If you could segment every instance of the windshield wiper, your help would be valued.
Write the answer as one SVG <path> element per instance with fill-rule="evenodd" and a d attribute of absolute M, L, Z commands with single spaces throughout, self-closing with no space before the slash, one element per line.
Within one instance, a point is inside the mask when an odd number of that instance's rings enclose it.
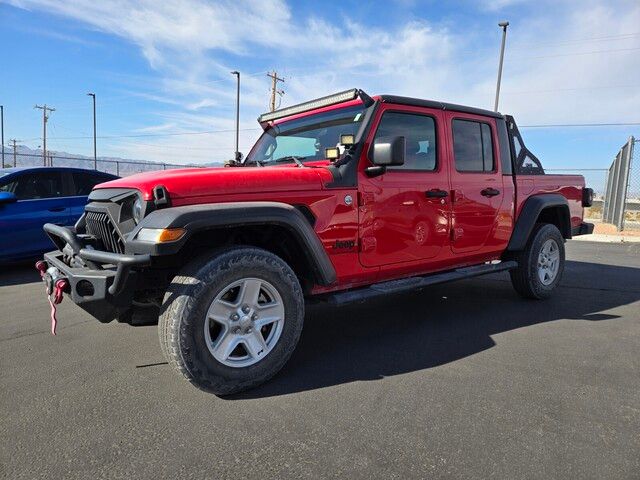
<path fill-rule="evenodd" d="M 304 159 L 307 158 L 303 156 L 299 156 L 289 155 L 291 156 L 286 156 L 273 160 L 274 163 L 283 163 L 293 161 L 299 167 L 305 167 L 304 163 L 300 161 Z"/>

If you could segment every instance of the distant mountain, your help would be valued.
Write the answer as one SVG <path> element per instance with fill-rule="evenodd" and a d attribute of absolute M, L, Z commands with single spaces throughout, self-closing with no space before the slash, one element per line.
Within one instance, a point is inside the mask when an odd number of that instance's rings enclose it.
<path fill-rule="evenodd" d="M 203 164 L 187 164 L 183 165 L 142 160 L 137 160 L 114 157 L 98 156 L 97 165 L 98 170 L 116 174 L 120 176 L 125 176 L 140 172 L 167 169 L 198 167 L 223 167 L 223 162 L 211 162 Z M 65 152 L 57 151 L 47 151 L 47 165 L 70 167 L 93 169 L 93 157 Z M 41 166 L 45 164 L 41 149 L 32 149 L 26 146 L 18 146 L 16 150 L 15 162 L 17 166 Z M 5 167 L 10 167 L 14 165 L 13 149 L 5 147 Z"/>

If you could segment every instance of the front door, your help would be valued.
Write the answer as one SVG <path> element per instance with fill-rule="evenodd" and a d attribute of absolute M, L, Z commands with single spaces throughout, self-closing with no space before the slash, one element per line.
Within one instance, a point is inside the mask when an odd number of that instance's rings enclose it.
<path fill-rule="evenodd" d="M 377 115 L 377 128 L 373 129 L 368 143 L 372 146 L 376 138 L 404 136 L 406 141 L 405 165 L 397 167 L 389 167 L 384 174 L 373 178 L 361 174 L 359 181 L 360 197 L 360 261 L 365 266 L 378 266 L 408 262 L 422 262 L 438 255 L 448 241 L 450 203 L 448 199 L 449 188 L 445 158 L 440 146 L 443 142 L 444 134 L 441 129 L 442 115 L 440 111 L 414 107 L 404 107 L 385 105 Z M 365 164 L 370 165 L 368 158 L 363 159 Z"/>
<path fill-rule="evenodd" d="M 451 174 L 452 198 L 452 215 L 451 248 L 455 254 L 466 254 L 479 251 L 485 247 L 489 250 L 496 241 L 495 237 L 498 224 L 498 215 L 505 197 L 503 190 L 503 177 L 500 170 L 500 164 L 497 160 L 498 144 L 494 120 L 483 117 L 459 113 L 446 113 L 450 138 L 452 163 Z"/>

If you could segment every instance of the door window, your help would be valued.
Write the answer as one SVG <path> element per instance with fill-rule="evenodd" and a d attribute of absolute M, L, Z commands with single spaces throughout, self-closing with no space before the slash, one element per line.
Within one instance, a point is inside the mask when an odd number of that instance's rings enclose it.
<path fill-rule="evenodd" d="M 29 173 L 21 176 L 6 186 L 8 191 L 14 192 L 18 200 L 25 200 L 63 197 L 63 188 L 62 175 L 58 172 L 38 172 L 36 173 Z"/>
<path fill-rule="evenodd" d="M 388 168 L 388 170 L 413 170 L 432 171 L 436 169 L 436 128 L 434 119 L 430 116 L 395 112 L 385 112 L 377 129 L 375 139 L 386 137 L 404 136 L 406 143 L 405 163 L 401 166 Z"/>
<path fill-rule="evenodd" d="M 490 172 L 494 170 L 493 142 L 491 132 L 491 128 L 488 124 L 474 121 L 464 120 L 453 120 L 453 138 L 454 154 L 456 170 L 460 172 Z"/>
<path fill-rule="evenodd" d="M 84 172 L 72 172 L 74 187 L 74 195 L 79 196 L 87 196 L 91 191 L 95 185 L 108 181 L 110 179 L 96 173 Z"/>

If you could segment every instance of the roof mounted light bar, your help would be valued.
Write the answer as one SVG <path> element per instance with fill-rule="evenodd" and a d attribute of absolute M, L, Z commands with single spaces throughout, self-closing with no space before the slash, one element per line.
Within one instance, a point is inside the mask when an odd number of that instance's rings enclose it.
<path fill-rule="evenodd" d="M 258 118 L 258 122 L 263 125 L 270 121 L 282 118 L 296 114 L 352 100 L 360 96 L 365 106 L 369 106 L 373 103 L 373 99 L 360 89 L 356 88 L 330 95 L 288 107 L 263 114 Z"/>

